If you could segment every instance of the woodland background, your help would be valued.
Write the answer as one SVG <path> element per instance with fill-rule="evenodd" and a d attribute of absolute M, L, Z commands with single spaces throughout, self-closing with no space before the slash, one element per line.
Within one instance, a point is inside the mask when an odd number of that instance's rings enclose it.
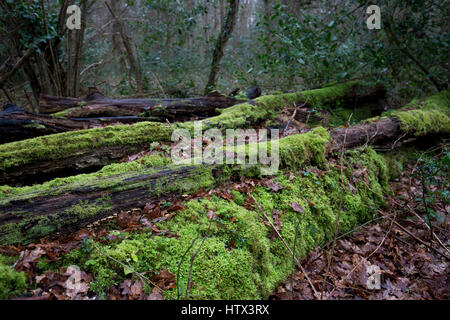
<path fill-rule="evenodd" d="M 6 61 L 2 68 L 2 100 L 35 107 L 41 93 L 63 96 L 79 96 L 86 93 L 89 86 L 96 86 L 109 96 L 185 97 L 202 94 L 208 79 L 214 47 L 226 17 L 230 2 L 225 0 L 146 0 L 108 1 L 109 7 L 101 0 L 30 0 L 24 1 L 2 0 L 0 8 L 0 61 Z M 389 1 L 356 1 L 334 0 L 319 1 L 281 0 L 241 0 L 235 27 L 227 44 L 219 73 L 217 90 L 227 93 L 237 87 L 260 86 L 265 94 L 279 90 L 286 92 L 319 87 L 329 82 L 359 78 L 367 82 L 381 81 L 389 88 L 390 98 L 387 108 L 402 105 L 413 96 L 424 95 L 446 86 L 448 81 L 449 7 L 446 1 L 399 0 Z M 83 12 L 81 30 L 68 30 L 65 25 L 67 18 L 65 7 L 77 3 Z M 368 30 L 366 8 L 371 4 L 380 5 L 383 23 L 381 30 Z M 11 77 L 3 76 L 29 48 L 33 51 L 20 70 Z"/>

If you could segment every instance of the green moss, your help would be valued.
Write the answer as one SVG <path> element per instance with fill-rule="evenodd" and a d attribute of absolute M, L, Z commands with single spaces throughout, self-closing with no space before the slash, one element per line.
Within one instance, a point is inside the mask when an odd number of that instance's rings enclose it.
<path fill-rule="evenodd" d="M 34 122 L 34 120 L 32 123 L 25 125 L 24 124 L 24 128 L 31 129 L 39 130 L 41 129 L 45 129 L 46 127 L 38 122 Z"/>
<path fill-rule="evenodd" d="M 189 273 L 191 257 L 198 248 L 203 238 L 206 238 L 193 264 L 192 280 L 195 284 L 190 295 L 191 299 L 265 299 L 280 282 L 285 280 L 294 269 L 291 257 L 279 238 L 270 239 L 272 228 L 263 223 L 265 219 L 259 209 L 249 210 L 243 207 L 246 195 L 233 190 L 234 202 L 215 197 L 208 199 L 192 200 L 168 222 L 161 222 L 156 226 L 161 230 L 168 230 L 180 237 L 168 238 L 142 233 L 134 233 L 120 243 L 94 245 L 107 255 L 95 250 L 87 253 L 76 252 L 67 257 L 65 263 L 76 264 L 93 273 L 95 278 L 92 289 L 106 291 L 110 285 L 119 285 L 123 280 L 133 276 L 126 274 L 124 268 L 106 255 L 130 265 L 138 272 L 145 272 L 148 277 L 166 269 L 177 275 L 178 264 L 194 240 L 198 239 L 181 264 L 178 283 L 183 298 Z M 317 167 L 306 168 L 301 174 L 290 180 L 282 171 L 277 177 L 283 189 L 276 193 L 264 187 L 257 187 L 253 194 L 269 216 L 278 209 L 282 223 L 281 235 L 293 250 L 297 233 L 296 254 L 300 259 L 318 245 L 332 239 L 339 208 L 340 199 L 344 194 L 340 224 L 340 231 L 345 232 L 372 217 L 377 207 L 383 204 L 383 199 L 377 193 L 387 192 L 387 170 L 383 158 L 370 149 L 348 152 L 343 159 L 347 168 L 342 178 L 338 168 L 331 166 L 319 176 Z M 364 166 L 367 170 L 367 176 L 360 181 L 354 178 L 354 172 Z M 165 291 L 165 297 L 169 299 L 177 298 L 177 289 Z M 291 209 L 294 200 L 304 209 L 302 214 Z M 212 211 L 216 217 L 212 223 L 207 216 Z M 366 183 L 369 187 L 362 188 L 362 182 Z"/>
<path fill-rule="evenodd" d="M 384 153 L 383 152 L 383 157 L 387 166 L 388 170 L 389 179 L 392 180 L 399 177 L 402 173 L 404 169 L 403 164 L 407 162 L 416 162 L 418 157 L 417 153 L 417 149 L 413 146 L 406 147 L 398 148 L 397 149 Z"/>
<path fill-rule="evenodd" d="M 107 212 L 112 209 L 112 204 L 108 200 L 108 196 L 105 196 L 91 202 L 86 201 L 77 203 L 72 206 L 60 214 L 54 214 L 30 216 L 26 213 L 22 214 L 15 212 L 10 213 L 24 216 L 17 222 L 13 222 L 6 224 L 0 226 L 0 242 L 2 245 L 17 244 L 17 243 L 26 244 L 32 241 L 46 236 L 64 228 L 70 227 L 82 221 L 85 221 L 102 213 Z"/>
<path fill-rule="evenodd" d="M 132 144 L 140 144 L 149 143 L 155 141 L 169 141 L 172 130 L 169 125 L 158 123 L 143 122 L 129 126 L 123 125 L 69 132 L 40 137 L 1 145 L 0 148 L 0 170 L 5 170 L 12 167 L 16 167 L 39 160 L 49 160 L 69 157 L 83 154 L 94 148 Z"/>
<path fill-rule="evenodd" d="M 64 178 L 57 178 L 48 182 L 31 186 L 19 187 L 0 186 L 0 199 L 10 197 L 17 195 L 30 194 L 30 196 L 35 196 L 35 193 L 38 192 L 43 195 L 48 194 L 49 190 L 60 189 L 61 193 L 68 189 L 64 187 L 70 186 L 70 188 L 78 187 L 79 188 L 84 185 L 88 185 L 94 181 L 118 175 L 134 173 L 139 172 L 145 169 L 161 167 L 169 164 L 171 160 L 162 153 L 157 153 L 157 154 L 145 156 L 135 161 L 111 164 L 94 173 L 77 175 Z M 105 180 L 105 187 L 107 183 Z"/>
<path fill-rule="evenodd" d="M 66 109 L 56 113 L 53 113 L 52 116 L 57 117 L 64 117 L 71 112 L 72 112 L 72 108 L 67 108 L 69 109 Z"/>
<path fill-rule="evenodd" d="M 27 286 L 26 281 L 26 275 L 22 272 L 17 272 L 10 266 L 8 262 L 8 258 L 0 255 L 0 300 L 4 300 L 19 296 L 21 294 L 24 292 Z"/>
<path fill-rule="evenodd" d="M 244 103 L 220 110 L 220 115 L 203 120 L 202 123 L 204 129 L 215 128 L 242 128 L 252 124 L 272 119 L 282 110 L 287 106 L 302 105 L 307 99 L 309 105 L 313 108 L 322 108 L 331 104 L 336 105 L 341 100 L 345 98 L 346 94 L 359 83 L 355 81 L 351 81 L 343 84 L 339 84 L 325 88 L 310 90 L 294 93 L 278 94 L 263 96 L 257 98 L 250 102 Z M 193 123 L 192 122 L 180 124 L 178 126 L 193 132 Z"/>
<path fill-rule="evenodd" d="M 280 140 L 279 144 L 280 159 L 286 168 L 297 169 L 310 160 L 317 165 L 322 166 L 325 164 L 325 149 L 326 145 L 329 141 L 329 133 L 324 127 L 318 127 L 305 134 L 302 134 L 289 136 Z"/>
<path fill-rule="evenodd" d="M 339 126 L 348 123 L 350 120 L 350 124 L 358 123 L 361 121 L 372 117 L 373 106 L 359 106 L 353 109 L 346 108 L 340 107 L 328 110 L 330 111 L 330 116 L 328 125 L 333 126 Z"/>
<path fill-rule="evenodd" d="M 302 96 L 306 99 L 312 108 L 326 109 L 331 102 L 335 106 L 339 106 L 341 100 L 350 92 L 348 91 L 356 87 L 359 82 L 357 81 L 349 81 L 349 82 L 327 86 L 319 89 L 311 90 L 302 92 Z"/>
<path fill-rule="evenodd" d="M 6 171 L 10 168 L 32 163 L 36 161 L 60 159 L 87 154 L 93 150 L 104 147 L 150 143 L 157 141 L 171 141 L 172 127 L 166 124 L 151 122 L 143 122 L 133 125 L 123 125 L 69 132 L 51 135 L 0 145 L 0 171 Z M 272 119 L 286 106 L 298 105 L 307 101 L 314 108 L 321 108 L 325 105 L 330 104 L 336 105 L 340 100 L 345 98 L 346 94 L 356 86 L 355 81 L 323 88 L 295 93 L 263 96 L 251 101 L 220 110 L 221 114 L 202 121 L 204 131 L 211 128 L 243 128 L 261 122 Z M 188 129 L 192 134 L 194 131 L 194 121 L 173 125 L 179 128 Z"/>
<path fill-rule="evenodd" d="M 444 91 L 422 100 L 415 99 L 404 107 L 391 113 L 391 116 L 394 116 L 400 119 L 402 126 L 402 130 L 405 132 L 412 133 L 418 136 L 421 135 L 443 132 L 450 132 L 450 91 Z"/>

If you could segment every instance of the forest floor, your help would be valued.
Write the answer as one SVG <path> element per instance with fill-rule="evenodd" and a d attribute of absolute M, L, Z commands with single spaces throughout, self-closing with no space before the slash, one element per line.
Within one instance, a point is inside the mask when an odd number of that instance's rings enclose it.
<path fill-rule="evenodd" d="M 450 226 L 450 205 L 443 199 L 435 197 L 424 207 L 421 183 L 414 175 L 415 164 L 405 164 L 400 177 L 391 183 L 393 193 L 387 200 L 387 208 L 378 211 L 379 215 L 350 234 L 341 235 L 337 239 L 314 251 L 301 261 L 318 295 L 314 295 L 311 285 L 300 271 L 296 272 L 273 292 L 270 299 L 399 299 L 449 299 L 448 262 L 450 239 L 448 231 Z M 154 211 L 156 205 L 161 211 L 159 220 L 169 219 L 183 207 L 182 202 L 175 200 L 170 208 L 160 208 L 156 203 L 149 203 L 144 209 L 135 209 L 113 216 L 91 225 L 75 234 L 54 239 L 41 239 L 40 243 L 31 244 L 25 247 L 19 246 L 0 246 L 0 253 L 16 258 L 15 269 L 26 272 L 30 280 L 27 294 L 17 299 L 34 300 L 61 299 L 99 299 L 88 290 L 93 276 L 82 271 L 79 277 L 77 286 L 71 286 L 67 280 L 74 275 L 74 271 L 71 267 L 50 270 L 41 268 L 39 263 L 58 261 L 62 255 L 83 247 L 87 238 L 103 243 L 109 243 L 123 240 L 127 233 L 137 231 L 143 228 L 153 228 L 153 233 L 169 237 L 176 236 L 155 228 L 151 221 L 143 217 L 148 210 Z M 155 290 L 149 295 L 144 294 L 142 281 L 125 280 L 119 287 L 111 287 L 105 298 L 115 300 L 138 299 L 162 299 L 161 293 Z M 264 185 L 275 190 L 277 186 L 270 180 L 247 179 L 239 183 L 228 183 L 208 192 L 199 192 L 190 198 L 210 197 L 214 194 L 225 199 L 231 197 L 231 190 L 249 191 L 256 185 Z M 175 288 L 175 274 L 166 270 L 150 279 L 164 289 Z M 437 194 L 438 190 L 445 191 L 449 177 L 435 177 L 439 183 L 428 187 L 429 194 Z M 425 212 L 433 212 L 432 228 L 442 245 L 435 238 L 431 240 Z M 380 283 L 374 282 L 368 288 L 368 281 L 378 278 L 371 276 L 374 270 L 378 270 Z"/>
<path fill-rule="evenodd" d="M 435 199 L 425 208 L 421 181 L 413 176 L 415 164 L 406 164 L 400 177 L 390 184 L 394 194 L 387 199 L 387 208 L 379 212 L 379 217 L 352 233 L 337 238 L 335 244 L 331 243 L 310 253 L 301 263 L 312 283 L 322 299 L 415 299 L 449 299 L 450 295 L 448 262 L 450 242 L 449 232 L 450 222 L 450 204 L 441 199 Z M 277 300 L 307 300 L 316 299 L 312 289 L 301 271 L 297 270 L 293 276 L 275 290 L 270 299 Z M 436 177 L 442 184 L 430 186 L 429 191 L 431 195 L 448 187 L 445 177 Z M 433 231 L 440 241 L 442 246 L 430 232 L 426 212 L 433 212 L 433 216 L 430 220 Z"/>

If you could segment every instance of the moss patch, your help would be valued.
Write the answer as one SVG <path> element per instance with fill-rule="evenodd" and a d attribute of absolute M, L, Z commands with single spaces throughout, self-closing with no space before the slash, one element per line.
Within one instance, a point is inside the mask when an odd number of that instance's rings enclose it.
<path fill-rule="evenodd" d="M 340 100 L 344 99 L 351 89 L 358 85 L 358 81 L 352 81 L 346 83 L 333 85 L 329 87 L 293 93 L 265 95 L 257 98 L 250 102 L 244 103 L 220 110 L 220 115 L 203 120 L 202 123 L 204 129 L 215 128 L 243 128 L 247 126 L 275 118 L 278 113 L 286 107 L 290 107 L 294 105 L 302 105 L 307 99 L 309 105 L 313 108 L 323 108 L 326 106 L 339 104 Z M 193 123 L 190 122 L 177 125 L 181 128 L 193 131 Z"/>
<path fill-rule="evenodd" d="M 18 167 L 18 166 L 40 160 L 48 160 L 64 158 L 83 154 L 95 148 L 131 144 L 139 144 L 150 143 L 156 141 L 169 141 L 172 130 L 169 125 L 159 123 L 143 122 L 133 125 L 121 125 L 63 133 L 40 137 L 1 145 L 0 148 L 0 170 L 5 170 L 11 167 Z"/>
<path fill-rule="evenodd" d="M 0 255 L 0 300 L 6 300 L 18 296 L 24 292 L 27 286 L 26 281 L 26 276 L 24 273 L 15 271 L 10 264 L 8 258 Z"/>
<path fill-rule="evenodd" d="M 0 199 L 10 197 L 17 195 L 29 194 L 35 196 L 35 193 L 38 192 L 43 195 L 48 194 L 49 190 L 60 189 L 61 193 L 69 189 L 66 187 L 74 188 L 75 186 L 79 188 L 85 185 L 89 185 L 93 180 L 129 173 L 138 172 L 150 168 L 158 168 L 170 164 L 171 159 L 158 152 L 157 154 L 144 156 L 140 159 L 131 162 L 117 163 L 106 166 L 96 172 L 88 174 L 84 174 L 63 178 L 58 178 L 44 183 L 31 186 L 20 187 L 0 186 Z"/>
<path fill-rule="evenodd" d="M 279 283 L 287 278 L 294 268 L 291 257 L 278 237 L 270 238 L 272 229 L 263 223 L 264 217 L 258 209 L 248 210 L 242 206 L 247 196 L 235 191 L 235 201 L 227 201 L 214 196 L 210 199 L 192 200 L 186 203 L 186 207 L 168 222 L 161 222 L 156 226 L 162 230 L 169 230 L 180 235 L 178 239 L 151 235 L 144 232 L 131 234 L 128 239 L 121 242 L 106 245 L 98 243 L 94 244 L 108 255 L 131 266 L 138 272 L 150 272 L 146 275 L 158 274 L 161 269 L 168 269 L 177 275 L 178 264 L 194 240 L 200 238 L 188 253 L 181 265 L 178 282 L 180 292 L 185 289 L 190 267 L 190 258 L 200 245 L 202 237 L 207 237 L 193 265 L 192 280 L 195 284 L 190 295 L 191 299 L 265 299 Z M 347 169 L 342 179 L 339 168 L 330 164 L 324 171 L 314 166 L 306 168 L 291 181 L 281 172 L 277 177 L 284 189 L 276 193 L 264 187 L 257 187 L 252 194 L 270 217 L 274 210 L 279 210 L 282 223 L 281 235 L 293 249 L 297 232 L 296 255 L 300 258 L 318 245 L 332 239 L 340 198 L 344 194 L 340 224 L 342 233 L 371 218 L 377 207 L 384 204 L 377 192 L 386 192 L 387 171 L 383 158 L 370 149 L 346 153 L 345 162 Z M 75 252 L 66 258 L 65 264 L 77 264 L 94 274 L 95 278 L 92 289 L 98 292 L 107 290 L 110 285 L 118 285 L 130 275 L 126 275 L 124 268 L 95 249 L 89 253 Z M 355 178 L 354 172 L 362 167 L 367 168 L 367 176 Z M 177 298 L 177 289 L 172 289 L 164 293 L 167 299 Z M 291 208 L 294 201 L 303 207 L 304 213 L 296 212 Z M 211 223 L 207 216 L 212 210 L 217 218 Z"/>
<path fill-rule="evenodd" d="M 413 133 L 416 135 L 422 135 L 443 132 L 450 132 L 450 91 L 444 91 L 422 100 L 416 99 L 411 102 L 401 109 L 391 112 L 390 115 L 399 118 L 402 124 L 402 129 L 404 132 Z"/>

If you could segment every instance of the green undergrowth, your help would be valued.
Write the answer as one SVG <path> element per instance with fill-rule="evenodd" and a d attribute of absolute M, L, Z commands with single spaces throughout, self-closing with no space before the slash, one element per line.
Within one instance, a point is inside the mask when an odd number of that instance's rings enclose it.
<path fill-rule="evenodd" d="M 0 300 L 4 300 L 9 299 L 13 297 L 19 296 L 20 294 L 24 293 L 27 287 L 26 277 L 25 273 L 15 271 L 12 266 L 15 259 L 1 255 L 0 256 Z"/>
<path fill-rule="evenodd" d="M 95 279 L 91 284 L 91 290 L 102 297 L 111 285 L 118 286 L 127 278 L 138 278 L 113 259 L 131 266 L 136 272 L 145 272 L 148 277 L 166 269 L 178 276 L 178 289 L 182 298 L 187 285 L 191 257 L 205 239 L 194 261 L 192 271 L 192 291 L 188 297 L 192 299 L 266 299 L 277 285 L 288 277 L 294 269 L 292 258 L 279 238 L 270 236 L 273 230 L 262 222 L 266 219 L 257 208 L 250 210 L 243 206 L 248 195 L 233 191 L 234 199 L 229 201 L 216 197 L 192 200 L 185 203 L 185 208 L 178 212 L 170 221 L 158 223 L 157 228 L 178 234 L 179 238 L 152 235 L 144 231 L 127 234 L 127 240 L 108 244 L 90 243 L 90 250 L 76 250 L 66 255 L 60 263 L 64 265 L 76 264 L 85 270 L 93 273 Z M 276 193 L 265 187 L 257 187 L 252 194 L 270 217 L 278 210 L 282 222 L 281 235 L 300 259 L 315 247 L 332 239 L 339 210 L 339 204 L 342 197 L 342 209 L 339 223 L 341 232 L 345 232 L 373 217 L 376 208 L 384 205 L 383 194 L 389 192 L 387 167 L 383 158 L 371 149 L 347 152 L 344 161 L 347 168 L 342 175 L 339 168 L 329 163 L 321 167 L 312 166 L 306 167 L 291 180 L 282 171 L 275 177 L 284 189 Z M 165 299 L 175 299 L 179 297 L 176 288 L 164 292 Z M 367 167 L 367 174 L 355 178 L 354 172 Z M 295 201 L 305 212 L 296 212 L 291 206 Z M 208 217 L 212 213 L 215 218 L 211 221 Z M 181 260 L 180 273 L 177 267 Z M 297 233 L 297 242 L 293 244 Z M 188 250 L 196 238 L 195 244 Z"/>

